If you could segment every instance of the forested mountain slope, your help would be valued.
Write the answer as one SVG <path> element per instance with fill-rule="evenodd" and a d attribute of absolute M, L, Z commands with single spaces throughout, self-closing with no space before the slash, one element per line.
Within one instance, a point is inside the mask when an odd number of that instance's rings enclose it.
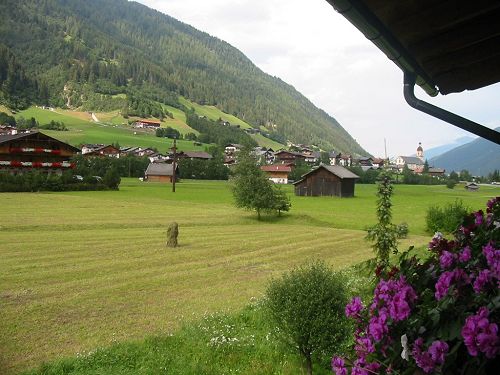
<path fill-rule="evenodd" d="M 472 175 L 479 176 L 485 176 L 491 173 L 495 170 L 500 170 L 500 146 L 490 141 L 481 138 L 477 138 L 471 142 L 464 144 L 434 158 L 430 159 L 430 164 L 440 167 L 445 168 L 448 173 L 454 171 L 458 172 L 465 169 L 469 171 Z M 500 131 L 500 127 L 494 130 Z"/>
<path fill-rule="evenodd" d="M 265 126 L 274 138 L 302 143 L 315 144 L 323 148 L 358 154 L 367 154 L 334 118 L 318 108 L 291 86 L 277 78 L 264 73 L 239 51 L 225 42 L 210 36 L 170 17 L 137 3 L 119 0 L 1 0 L 0 5 L 2 20 L 0 27 L 0 100 L 11 107 L 22 107 L 30 103 L 77 107 L 87 110 L 105 110 L 120 109 L 131 114 L 163 116 L 158 102 L 180 107 L 179 94 L 199 104 L 213 105 L 240 118 L 255 127 Z"/>

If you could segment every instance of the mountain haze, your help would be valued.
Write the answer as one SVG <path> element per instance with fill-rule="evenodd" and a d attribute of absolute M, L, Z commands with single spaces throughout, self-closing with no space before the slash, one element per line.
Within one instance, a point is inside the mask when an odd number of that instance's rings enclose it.
<path fill-rule="evenodd" d="M 21 107 L 29 103 L 46 104 L 91 110 L 120 110 L 158 117 L 158 102 L 180 108 L 179 95 L 197 103 L 212 105 L 247 122 L 256 128 L 265 128 L 273 139 L 318 145 L 322 148 L 362 155 L 368 155 L 335 119 L 314 105 L 290 85 L 261 71 L 242 53 L 227 43 L 168 16 L 137 3 L 123 0 L 3 0 L 0 4 L 2 19 L 0 27 L 0 86 L 3 92 L 0 100 L 12 107 Z M 14 86 L 33 87 L 20 93 Z M 27 82 L 17 86 L 8 82 L 18 82 L 22 79 Z"/>
<path fill-rule="evenodd" d="M 455 148 L 470 142 L 474 140 L 475 138 L 467 136 L 465 136 L 457 139 L 452 142 L 425 150 L 425 156 L 427 159 L 431 159 L 439 156 Z"/>
<path fill-rule="evenodd" d="M 485 176 L 496 170 L 500 170 L 500 146 L 483 138 L 479 138 L 471 142 L 455 148 L 437 157 L 430 159 L 429 163 L 437 167 L 445 168 L 448 173 L 453 170 L 457 172 L 466 169 L 473 175 L 480 176 Z M 500 131 L 500 127 L 495 130 Z"/>

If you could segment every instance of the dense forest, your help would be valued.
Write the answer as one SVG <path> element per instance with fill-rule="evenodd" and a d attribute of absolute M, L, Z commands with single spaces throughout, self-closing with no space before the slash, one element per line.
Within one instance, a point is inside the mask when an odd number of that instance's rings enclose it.
<path fill-rule="evenodd" d="M 367 154 L 335 119 L 316 107 L 291 86 L 277 78 L 264 73 L 239 51 L 227 43 L 195 29 L 168 16 L 137 3 L 121 0 L 3 0 L 0 4 L 2 19 L 0 26 L 0 101 L 12 108 L 22 108 L 33 103 L 42 105 L 63 106 L 88 110 L 104 110 L 119 109 L 125 114 L 161 117 L 165 115 L 159 102 L 179 108 L 179 95 L 201 104 L 213 105 L 227 113 L 233 114 L 257 128 L 263 126 L 278 136 L 299 143 L 315 144 L 323 148 L 358 154 Z"/>

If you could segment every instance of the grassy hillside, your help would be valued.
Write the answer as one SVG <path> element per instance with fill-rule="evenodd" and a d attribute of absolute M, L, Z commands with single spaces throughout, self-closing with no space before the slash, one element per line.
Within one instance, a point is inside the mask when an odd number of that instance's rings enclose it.
<path fill-rule="evenodd" d="M 100 122 L 94 122 L 89 112 L 70 110 L 57 108 L 53 111 L 36 107 L 31 107 L 17 113 L 15 117 L 36 118 L 40 124 L 47 124 L 52 120 L 66 123 L 64 124 L 71 130 L 64 132 L 42 130 L 46 134 L 76 146 L 85 143 L 103 143 L 108 144 L 117 142 L 122 146 L 154 147 L 163 153 L 172 145 L 172 140 L 157 138 L 153 132 L 139 129 L 134 129 L 127 124 L 129 120 L 139 119 L 137 117 L 123 118 L 118 111 L 102 112 L 96 112 L 95 115 Z M 165 105 L 163 107 L 173 114 L 173 119 L 166 117 L 160 127 L 172 127 L 184 135 L 190 133 L 199 134 L 199 132 L 186 124 L 186 116 L 184 112 L 177 108 Z M 203 106 L 184 100 L 185 104 L 193 105 L 198 115 L 210 115 L 210 119 L 217 119 L 221 116 L 234 124 L 235 119 L 241 124 L 245 123 L 233 116 L 227 115 L 214 107 Z M 259 145 L 276 150 L 285 146 L 261 135 L 250 135 Z M 189 151 L 194 150 L 204 150 L 207 145 L 197 146 L 191 141 L 178 140 L 179 150 Z M 246 128 L 251 127 L 247 124 L 241 126 Z"/>
<path fill-rule="evenodd" d="M 90 120 L 90 115 L 85 112 L 79 112 L 56 109 L 56 111 L 50 111 L 35 107 L 30 107 L 29 109 L 19 112 L 16 117 L 22 116 L 26 118 L 35 117 L 41 124 L 48 123 L 52 120 L 65 122 L 63 123 L 71 130 L 63 132 L 59 131 L 41 130 L 46 134 L 63 141 L 76 146 L 83 143 L 101 143 L 108 144 L 117 142 L 122 146 L 156 147 L 160 152 L 166 152 L 172 145 L 173 140 L 169 139 L 156 137 L 154 133 L 143 131 L 126 126 L 122 126 L 123 120 L 115 113 L 109 113 L 107 117 L 97 113 L 98 120 L 106 120 L 110 123 L 96 123 Z M 207 145 L 195 146 L 192 141 L 179 140 L 178 145 L 180 150 L 204 150 Z M 189 132 L 185 128 L 184 132 Z M 163 126 L 167 126 L 166 122 Z"/>
<path fill-rule="evenodd" d="M 169 186 L 124 178 L 119 192 L 83 192 L 16 194 L 2 193 L 0 258 L 0 296 L 2 307 L 0 326 L 2 341 L 0 352 L 0 373 L 8 374 L 37 365 L 43 361 L 87 351 L 119 341 L 138 339 L 155 334 L 172 332 L 185 322 L 198 319 L 209 311 L 237 311 L 254 297 L 261 296 L 268 279 L 310 258 L 322 258 L 338 269 L 372 256 L 370 246 L 364 239 L 364 226 L 375 223 L 375 186 L 357 185 L 354 199 L 292 197 L 292 211 L 279 220 L 272 216 L 259 223 L 254 214 L 234 209 L 228 182 L 208 182 L 186 181 L 180 182 L 174 195 Z M 430 238 L 424 231 L 425 209 L 432 204 L 443 204 L 460 198 L 473 208 L 482 208 L 488 198 L 500 194 L 500 188 L 485 188 L 473 194 L 460 189 L 450 190 L 440 186 L 397 186 L 394 201 L 394 222 L 407 221 L 412 236 L 400 246 L 423 246 Z M 173 250 L 165 248 L 166 226 L 175 219 L 180 225 L 180 248 Z M 286 191 L 291 194 L 291 186 L 285 186 Z"/>
<path fill-rule="evenodd" d="M 197 114 L 201 116 L 205 116 L 210 119 L 215 121 L 221 118 L 222 120 L 230 122 L 233 125 L 239 125 L 243 129 L 247 129 L 252 127 L 251 125 L 242 120 L 235 116 L 225 113 L 219 109 L 214 106 L 201 105 L 182 97 L 180 97 L 179 102 L 188 108 L 193 108 Z"/>

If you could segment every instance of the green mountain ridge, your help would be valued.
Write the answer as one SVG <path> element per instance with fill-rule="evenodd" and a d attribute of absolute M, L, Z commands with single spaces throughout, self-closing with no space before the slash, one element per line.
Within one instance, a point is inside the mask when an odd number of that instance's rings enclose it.
<path fill-rule="evenodd" d="M 297 143 L 314 144 L 326 150 L 332 149 L 359 155 L 368 154 L 335 119 L 314 105 L 290 85 L 261 71 L 242 53 L 227 43 L 164 14 L 137 3 L 123 0 L 18 0 L 3 0 L 0 5 L 3 20 L 0 26 L 0 101 L 12 107 L 24 107 L 32 103 L 62 107 L 67 106 L 89 110 L 109 111 L 118 109 L 133 114 L 163 116 L 158 102 L 177 108 L 183 108 L 178 98 L 182 96 L 201 105 L 210 105 L 238 118 L 256 128 L 264 127 L 273 139 Z"/>

